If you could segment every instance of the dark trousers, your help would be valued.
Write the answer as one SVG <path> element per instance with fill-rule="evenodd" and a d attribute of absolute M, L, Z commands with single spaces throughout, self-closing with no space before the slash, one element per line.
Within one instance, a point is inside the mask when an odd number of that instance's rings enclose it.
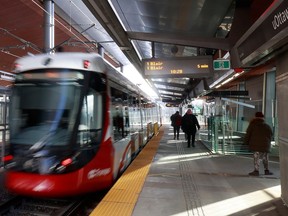
<path fill-rule="evenodd" d="M 187 143 L 189 148 L 191 144 L 191 140 L 192 142 L 192 146 L 195 147 L 195 138 L 196 132 L 192 133 L 194 132 L 190 133 L 185 134 L 187 135 Z M 192 141 L 191 139 L 192 137 Z"/>
<path fill-rule="evenodd" d="M 174 129 L 174 140 L 176 137 L 176 135 L 178 140 L 179 138 L 180 126 L 175 126 L 173 127 Z"/>

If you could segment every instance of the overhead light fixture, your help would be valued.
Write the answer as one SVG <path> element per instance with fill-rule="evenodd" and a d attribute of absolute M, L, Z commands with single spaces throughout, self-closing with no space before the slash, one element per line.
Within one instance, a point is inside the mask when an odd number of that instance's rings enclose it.
<path fill-rule="evenodd" d="M 13 81 L 16 79 L 14 77 L 5 75 L 1 75 L 1 79 L 7 81 Z"/>
<path fill-rule="evenodd" d="M 119 50 L 126 51 L 130 51 L 130 48 L 126 46 L 118 47 L 121 49 Z"/>

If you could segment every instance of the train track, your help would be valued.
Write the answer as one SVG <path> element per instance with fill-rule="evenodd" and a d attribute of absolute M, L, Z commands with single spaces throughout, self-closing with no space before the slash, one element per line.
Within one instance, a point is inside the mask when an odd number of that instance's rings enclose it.
<path fill-rule="evenodd" d="M 65 199 L 43 199 L 30 197 L 16 196 L 10 194 L 6 192 L 1 192 L 0 197 L 1 198 L 0 205 L 0 215 L 3 216 L 53 216 L 80 216 L 89 215 L 95 207 L 100 202 L 104 195 L 102 193 L 95 195 L 89 195 L 84 197 L 86 198 L 81 197 Z"/>

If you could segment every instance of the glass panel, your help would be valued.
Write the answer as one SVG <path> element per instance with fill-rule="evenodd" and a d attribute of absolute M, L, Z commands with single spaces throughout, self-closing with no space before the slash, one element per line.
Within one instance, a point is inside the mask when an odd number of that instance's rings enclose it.
<path fill-rule="evenodd" d="M 68 84 L 62 85 L 59 83 L 43 83 L 41 84 L 16 84 L 13 90 L 13 94 L 11 103 L 10 128 L 11 138 L 10 143 L 19 144 L 33 145 L 40 142 L 43 145 L 66 145 L 68 140 L 69 135 L 72 131 L 75 120 L 77 106 L 73 105 L 79 103 L 80 93 L 80 86 L 74 83 L 69 85 Z"/>
<path fill-rule="evenodd" d="M 135 106 L 136 107 L 132 107 L 129 109 L 129 113 L 131 120 L 131 125 L 133 129 L 133 131 L 139 131 L 137 130 L 141 129 L 141 123 L 140 112 L 140 108 L 139 108 Z"/>
<path fill-rule="evenodd" d="M 236 126 L 238 121 L 243 121 L 243 118 L 235 118 L 233 113 L 231 113 L 227 110 L 220 116 L 214 116 L 212 115 L 208 117 L 206 121 L 207 125 L 201 128 L 199 132 L 199 138 L 206 146 L 208 148 L 213 152 L 225 154 L 251 154 L 248 149 L 248 146 L 244 145 L 244 139 L 249 122 L 249 121 L 245 124 L 244 131 L 237 130 Z M 271 146 L 271 151 L 270 156 L 279 156 L 279 151 L 277 143 L 272 139 Z M 277 127 L 277 119 L 275 119 L 275 124 Z M 223 106 L 226 108 L 228 106 Z"/>
<path fill-rule="evenodd" d="M 103 120 L 103 112 L 102 108 L 103 103 L 101 94 L 100 94 L 96 91 L 94 89 L 90 89 L 88 94 L 84 99 L 82 108 L 81 113 L 80 124 L 78 128 L 79 134 L 78 139 L 78 143 L 80 143 L 80 146 L 88 145 L 92 144 L 93 145 L 100 143 L 101 139 L 102 126 Z"/>
<path fill-rule="evenodd" d="M 119 90 L 112 88 L 111 89 L 111 93 L 112 101 L 111 112 L 113 120 L 113 128 L 114 140 L 117 141 L 127 136 L 130 132 L 130 128 L 133 123 L 133 118 L 130 114 L 129 109 L 129 104 L 131 104 L 131 100 L 130 96 L 123 92 Z"/>

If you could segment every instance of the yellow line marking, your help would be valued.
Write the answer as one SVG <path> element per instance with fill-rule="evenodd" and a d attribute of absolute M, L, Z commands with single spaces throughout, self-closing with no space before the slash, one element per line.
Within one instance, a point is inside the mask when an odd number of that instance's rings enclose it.
<path fill-rule="evenodd" d="M 155 155 L 164 132 L 164 128 L 160 128 L 159 133 L 153 136 L 152 138 L 146 145 L 135 159 L 110 190 L 103 199 L 92 212 L 89 216 L 107 216 L 116 215 L 127 216 L 131 216 L 134 208 L 139 196 L 146 178 L 149 172 L 152 160 Z"/>

